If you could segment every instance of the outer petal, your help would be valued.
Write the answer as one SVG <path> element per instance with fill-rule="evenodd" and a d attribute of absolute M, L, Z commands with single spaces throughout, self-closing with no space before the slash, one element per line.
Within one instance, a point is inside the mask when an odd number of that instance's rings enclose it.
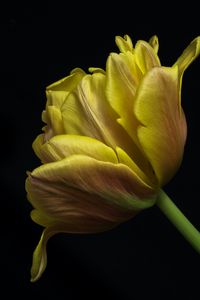
<path fill-rule="evenodd" d="M 179 167 L 182 158 L 186 136 L 186 124 L 183 111 L 179 112 L 178 101 L 178 71 L 176 67 L 172 68 L 156 67 L 147 73 L 139 87 L 134 109 L 135 113 L 142 125 L 138 128 L 138 137 L 143 148 L 152 166 L 161 185 L 167 182 L 172 177 Z"/>
<path fill-rule="evenodd" d="M 69 92 L 73 90 L 81 79 L 86 75 L 84 71 L 83 70 L 79 68 L 76 68 L 70 72 L 70 75 L 48 86 L 47 88 L 48 92 L 49 90 L 54 91 L 67 91 Z"/>
<path fill-rule="evenodd" d="M 178 59 L 174 65 L 174 66 L 178 66 L 179 74 L 179 108 L 181 111 L 181 94 L 182 80 L 184 72 L 189 65 L 197 58 L 200 53 L 200 36 L 196 38 L 195 38 L 184 51 L 180 57 Z"/>
<path fill-rule="evenodd" d="M 114 163 L 117 163 L 118 161 L 117 157 L 113 149 L 107 146 L 103 143 L 95 139 L 88 137 L 84 136 L 72 135 L 59 135 L 52 138 L 44 144 L 42 144 L 42 137 L 40 134 L 37 138 L 33 145 L 34 149 L 37 154 L 41 159 L 43 163 L 51 162 L 60 160 L 69 156 L 76 154 L 83 154 L 101 161 L 106 161 Z"/>
<path fill-rule="evenodd" d="M 114 148 L 117 146 L 123 147 L 129 154 L 133 153 L 131 140 L 127 133 L 121 127 L 116 121 L 117 115 L 110 106 L 105 95 L 105 75 L 101 73 L 95 73 L 92 75 L 86 75 L 74 91 L 70 93 L 62 107 L 62 114 L 65 130 L 66 133 L 74 135 L 81 135 L 91 137 L 101 141 L 106 144 Z"/>
<path fill-rule="evenodd" d="M 46 245 L 50 237 L 59 232 L 61 232 L 60 228 L 56 228 L 56 226 L 51 226 L 53 227 L 46 228 L 43 232 L 39 242 L 33 254 L 33 258 L 31 272 L 31 281 L 34 282 L 38 280 L 41 276 L 45 269 L 47 264 L 47 260 Z"/>
<path fill-rule="evenodd" d="M 41 134 L 37 136 L 32 145 L 33 149 L 35 153 L 41 161 L 43 163 L 47 162 L 46 161 L 46 159 L 42 154 L 42 150 L 43 144 L 46 142 L 44 141 L 45 135 L 43 134 Z"/>
<path fill-rule="evenodd" d="M 126 219 L 139 210 L 150 206 L 154 204 L 154 199 L 150 197 L 156 192 L 125 165 L 104 162 L 82 155 L 74 155 L 57 162 L 46 164 L 34 170 L 28 178 L 26 184 L 26 189 L 28 193 L 28 197 L 34 207 L 52 217 L 64 222 L 70 217 L 80 215 L 97 218 L 104 222 L 105 220 L 119 223 Z"/>
<path fill-rule="evenodd" d="M 196 38 L 195 38 L 184 51 L 180 57 L 178 59 L 174 65 L 178 65 L 179 71 L 182 74 L 185 70 L 192 62 L 194 60 L 195 60 L 200 53 L 200 36 Z"/>
<path fill-rule="evenodd" d="M 59 223 L 57 224 L 53 224 L 45 229 L 44 230 L 41 237 L 39 242 L 33 254 L 33 258 L 31 270 L 31 281 L 33 282 L 38 280 L 41 276 L 45 269 L 46 269 L 47 261 L 46 245 L 49 239 L 55 234 L 61 232 L 65 232 L 64 228 L 61 223 L 60 225 Z"/>
<path fill-rule="evenodd" d="M 49 238 L 53 235 L 60 232 L 79 233 L 91 233 L 104 231 L 112 228 L 124 221 L 132 217 L 140 210 L 152 206 L 155 202 L 154 191 L 126 166 L 109 163 L 101 162 L 86 156 L 78 155 L 74 155 L 61 161 L 53 163 L 46 164 L 33 171 L 26 182 L 26 188 L 29 200 L 36 209 L 31 214 L 33 220 L 39 224 L 47 227 L 44 231 L 33 255 L 33 262 L 31 271 L 32 281 L 36 281 L 42 274 L 46 267 L 47 262 L 46 245 Z M 139 195 L 143 199 L 138 199 Z"/>
<path fill-rule="evenodd" d="M 49 239 L 54 235 L 58 233 L 64 232 L 77 233 L 92 233 L 101 232 L 106 230 L 111 229 L 117 225 L 116 223 L 108 222 L 102 223 L 99 219 L 90 218 L 84 217 L 86 216 L 80 217 L 78 214 L 73 216 L 68 216 L 68 217 L 65 223 L 57 222 L 54 221 L 45 228 L 42 234 L 39 242 L 33 254 L 33 258 L 31 270 L 31 281 L 34 282 L 38 280 L 41 276 L 45 270 L 47 263 L 47 255 L 46 246 Z M 34 217 L 36 222 L 41 221 L 41 213 L 38 211 L 34 211 Z"/>

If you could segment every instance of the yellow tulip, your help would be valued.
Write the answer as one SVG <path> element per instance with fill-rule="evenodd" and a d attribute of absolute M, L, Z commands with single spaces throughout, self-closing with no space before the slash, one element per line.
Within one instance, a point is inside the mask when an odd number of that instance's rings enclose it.
<path fill-rule="evenodd" d="M 157 53 L 158 49 L 158 40 L 156 36 L 152 37 L 148 43 L 140 39 L 134 47 L 130 38 L 127 34 L 124 38 L 116 36 L 116 43 L 121 53 L 111 53 L 108 58 L 105 71 L 98 68 L 89 68 L 90 74 L 86 74 L 83 70 L 77 68 L 72 71 L 70 75 L 47 87 L 47 102 L 45 110 L 42 114 L 42 119 L 46 124 L 42 132 L 33 143 L 34 152 L 41 159 L 42 165 L 29 174 L 26 183 L 27 197 L 35 209 L 31 212 L 32 220 L 45 227 L 39 243 L 34 253 L 31 273 L 33 281 L 37 280 L 43 272 L 47 264 L 46 249 L 46 243 L 51 236 L 59 232 L 78 233 L 91 233 L 104 231 L 112 228 L 136 215 L 140 211 L 154 205 L 160 192 L 160 188 L 172 178 L 178 169 L 182 160 L 187 130 L 185 117 L 181 104 L 181 87 L 183 74 L 188 65 L 200 54 L 200 37 L 195 38 L 172 67 L 162 67 Z"/>

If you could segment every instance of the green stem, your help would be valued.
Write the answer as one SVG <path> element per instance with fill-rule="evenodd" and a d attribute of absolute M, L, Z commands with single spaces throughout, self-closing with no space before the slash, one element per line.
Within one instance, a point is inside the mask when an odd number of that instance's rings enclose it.
<path fill-rule="evenodd" d="M 200 233 L 189 221 L 183 214 L 176 206 L 163 190 L 160 190 L 156 204 L 161 210 L 165 215 L 174 225 L 185 238 L 193 247 L 200 255 Z"/>

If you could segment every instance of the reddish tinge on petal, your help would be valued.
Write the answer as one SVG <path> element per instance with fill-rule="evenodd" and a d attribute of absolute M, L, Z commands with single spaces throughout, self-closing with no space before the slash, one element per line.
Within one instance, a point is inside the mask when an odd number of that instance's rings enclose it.
<path fill-rule="evenodd" d="M 51 236 L 59 232 L 78 233 L 89 233 L 105 231 L 116 226 L 122 222 L 131 218 L 141 210 L 152 206 L 155 202 L 155 191 L 149 186 L 130 169 L 126 166 L 122 164 L 100 161 L 85 155 L 73 155 L 69 157 L 59 161 L 43 165 L 33 171 L 26 180 L 26 188 L 29 200 L 35 208 L 31 215 L 33 220 L 39 224 L 46 227 L 37 246 L 33 256 L 33 262 L 31 271 L 32 281 L 36 281 L 42 274 L 46 266 L 47 261 L 46 248 L 46 243 Z"/>
<path fill-rule="evenodd" d="M 60 161 L 52 163 L 46 164 L 34 170 L 29 176 L 26 183 L 26 188 L 28 193 L 28 197 L 33 206 L 45 214 L 67 224 L 69 219 L 77 216 L 101 221 L 105 230 L 105 223 L 110 223 L 117 224 L 131 217 L 138 211 L 154 204 L 155 200 L 153 196 L 155 191 L 138 177 L 134 172 L 125 165 L 99 161 L 84 155 L 74 155 Z M 75 229 L 77 227 L 76 221 L 74 222 Z"/>

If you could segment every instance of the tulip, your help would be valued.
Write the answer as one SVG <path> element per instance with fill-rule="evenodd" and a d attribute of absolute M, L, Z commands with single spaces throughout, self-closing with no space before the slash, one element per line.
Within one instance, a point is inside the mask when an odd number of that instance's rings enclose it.
<path fill-rule="evenodd" d="M 139 40 L 134 47 L 130 38 L 127 34 L 124 38 L 117 36 L 115 41 L 121 53 L 111 53 L 107 60 L 105 71 L 99 68 L 89 68 L 90 74 L 86 74 L 83 70 L 76 68 L 66 77 L 47 87 L 46 92 L 47 100 L 46 107 L 42 114 L 42 120 L 46 124 L 42 132 L 33 143 L 33 149 L 41 161 L 42 165 L 29 173 L 26 182 L 27 197 L 34 208 L 31 214 L 32 220 L 45 228 L 33 256 L 33 262 L 31 271 L 32 281 L 36 281 L 42 275 L 47 263 L 46 244 L 49 238 L 58 232 L 75 233 L 92 233 L 101 232 L 112 228 L 133 217 L 142 210 L 150 207 L 157 203 L 166 215 L 171 215 L 165 204 L 171 202 L 161 189 L 176 173 L 182 161 L 187 132 L 187 127 L 184 113 L 181 104 L 181 89 L 183 73 L 188 66 L 200 54 L 200 37 L 194 39 L 172 67 L 162 66 L 157 54 L 158 48 L 158 39 L 154 35 L 149 42 Z M 186 228 L 191 227 L 182 217 L 182 223 L 187 224 Z M 174 211 L 179 210 L 173 206 Z"/>

